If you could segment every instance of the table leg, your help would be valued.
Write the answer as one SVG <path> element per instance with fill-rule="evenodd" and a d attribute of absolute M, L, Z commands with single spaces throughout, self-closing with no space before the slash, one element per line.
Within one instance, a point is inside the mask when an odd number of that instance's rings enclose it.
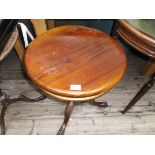
<path fill-rule="evenodd" d="M 155 59 L 150 59 L 146 64 L 144 70 L 144 74 L 143 72 L 144 76 L 151 76 L 155 71 Z"/>
<path fill-rule="evenodd" d="M 5 133 L 5 120 L 4 122 L 5 111 L 7 110 L 8 104 L 7 102 L 1 102 L 2 106 L 1 110 L 0 119 L 1 133 L 3 136 Z"/>
<path fill-rule="evenodd" d="M 98 102 L 94 100 L 90 100 L 89 103 L 91 105 L 96 106 L 102 108 L 106 108 L 108 106 L 107 102 Z"/>
<path fill-rule="evenodd" d="M 72 101 L 68 103 L 65 110 L 64 115 L 64 119 L 63 123 L 61 127 L 57 133 L 57 135 L 64 135 L 65 131 L 67 125 L 71 115 L 74 108 L 74 101 L 73 103 Z"/>
<path fill-rule="evenodd" d="M 46 98 L 45 96 L 41 96 L 35 99 L 31 99 L 23 95 L 19 95 L 19 96 L 15 98 L 11 98 L 5 93 L 1 91 L 1 88 L 0 91 L 0 105 L 2 106 L 0 115 L 0 119 L 1 133 L 2 134 L 4 135 L 5 133 L 5 123 L 4 116 L 5 118 L 5 113 L 9 105 L 13 103 L 18 101 L 33 102 L 40 101 Z"/>
<path fill-rule="evenodd" d="M 151 80 L 148 81 L 140 90 L 136 95 L 125 108 L 122 112 L 122 114 L 124 114 L 134 105 L 149 91 L 149 89 L 151 89 L 154 84 L 155 80 L 155 74 L 154 74 L 151 79 Z"/>

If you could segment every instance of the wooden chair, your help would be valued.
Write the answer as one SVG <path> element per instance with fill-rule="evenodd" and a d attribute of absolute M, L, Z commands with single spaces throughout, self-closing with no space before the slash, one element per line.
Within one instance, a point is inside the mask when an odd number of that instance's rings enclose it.
<path fill-rule="evenodd" d="M 119 36 L 121 37 L 129 44 L 140 52 L 149 57 L 150 57 L 150 61 L 146 64 L 144 72 L 144 75 L 149 76 L 151 76 L 151 80 L 148 81 L 135 96 L 129 103 L 122 112 L 124 114 L 134 105 L 151 89 L 154 84 L 155 80 L 155 32 L 154 30 L 155 20 L 146 20 L 142 21 L 138 20 L 116 20 L 113 27 L 112 32 L 113 39 L 114 37 L 116 40 Z M 144 25 L 139 25 L 142 23 Z M 136 24 L 139 23 L 140 21 L 140 24 Z"/>
<path fill-rule="evenodd" d="M 37 36 L 45 32 L 50 29 L 55 27 L 54 22 L 54 20 L 37 19 L 31 19 L 31 23 L 32 22 L 35 33 L 36 37 Z M 23 62 L 23 58 L 25 51 L 25 49 L 23 45 L 20 37 L 18 35 L 18 38 L 14 46 L 18 55 L 20 60 L 22 61 L 20 62 Z"/>
<path fill-rule="evenodd" d="M 0 52 L 0 62 L 4 60 L 11 51 L 11 50 L 13 47 L 17 39 L 18 35 L 18 32 L 16 27 L 13 32 L 5 46 L 3 51 L 2 52 L 1 54 Z"/>
<path fill-rule="evenodd" d="M 2 106 L 0 116 L 0 122 L 1 130 L 1 134 L 5 134 L 5 119 L 4 121 L 5 112 L 10 104 L 11 104 L 18 101 L 33 102 L 40 101 L 46 98 L 45 97 L 44 95 L 43 95 L 35 99 L 31 99 L 23 95 L 20 95 L 15 98 L 12 98 L 6 94 L 7 93 L 1 91 L 1 88 L 0 90 L 0 103 Z M 25 49 L 23 45 L 17 29 L 17 27 L 15 27 L 15 28 L 7 43 L 0 56 L 0 61 L 4 60 L 4 59 L 11 51 L 14 46 L 15 48 L 17 53 L 22 63 L 23 63 L 23 58 L 25 51 Z M 36 36 L 46 31 L 47 31 L 48 28 L 53 28 L 54 26 L 54 21 L 49 20 L 47 21 L 42 19 L 40 19 L 35 20 L 31 20 L 33 24 L 35 30 Z"/>

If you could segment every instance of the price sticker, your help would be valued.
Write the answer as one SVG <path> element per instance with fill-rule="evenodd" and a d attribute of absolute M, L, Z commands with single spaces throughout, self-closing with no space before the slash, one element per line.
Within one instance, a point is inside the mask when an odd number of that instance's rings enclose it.
<path fill-rule="evenodd" d="M 81 85 L 73 84 L 70 85 L 70 90 L 81 90 Z"/>

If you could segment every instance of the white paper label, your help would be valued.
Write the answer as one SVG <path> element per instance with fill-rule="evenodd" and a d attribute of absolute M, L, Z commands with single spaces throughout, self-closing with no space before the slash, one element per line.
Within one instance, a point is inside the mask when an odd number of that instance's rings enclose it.
<path fill-rule="evenodd" d="M 18 23 L 21 27 L 21 29 L 24 41 L 25 45 L 25 48 L 29 45 L 28 40 L 28 35 L 32 41 L 33 39 L 34 41 L 34 38 L 30 31 L 28 29 L 25 24 L 18 22 Z"/>
<path fill-rule="evenodd" d="M 72 84 L 71 86 L 70 84 L 70 90 L 81 90 L 81 85 Z"/>

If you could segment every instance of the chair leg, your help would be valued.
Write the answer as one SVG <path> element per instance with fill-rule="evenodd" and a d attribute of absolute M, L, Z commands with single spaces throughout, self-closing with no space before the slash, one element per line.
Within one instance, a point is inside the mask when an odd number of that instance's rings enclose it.
<path fill-rule="evenodd" d="M 90 100 L 89 103 L 91 105 L 96 106 L 100 108 L 106 108 L 108 106 L 107 102 L 98 102 L 94 100 Z"/>
<path fill-rule="evenodd" d="M 124 114 L 133 106 L 148 92 L 152 87 L 154 85 L 155 79 L 155 74 L 154 74 L 151 79 L 151 80 L 148 81 L 140 90 L 136 95 L 125 108 L 122 112 L 122 114 Z"/>
<path fill-rule="evenodd" d="M 35 99 L 31 99 L 23 95 L 19 95 L 19 96 L 15 98 L 11 98 L 7 95 L 5 94 L 7 93 L 2 92 L 0 88 L 0 105 L 2 106 L 0 115 L 0 119 L 1 133 L 2 134 L 4 135 L 5 133 L 5 123 L 4 116 L 5 118 L 5 113 L 9 105 L 13 103 L 18 101 L 33 102 L 40 101 L 46 98 L 45 96 L 41 96 Z"/>
<path fill-rule="evenodd" d="M 70 117 L 74 108 L 74 101 L 73 103 L 72 101 L 68 103 L 65 110 L 64 115 L 64 120 L 62 125 L 57 133 L 57 135 L 64 135 L 66 127 L 68 123 Z"/>
<path fill-rule="evenodd" d="M 1 133 L 3 136 L 5 133 L 5 123 L 4 118 L 6 110 L 7 110 L 8 104 L 7 102 L 1 102 L 2 106 L 1 110 L 0 119 Z"/>

